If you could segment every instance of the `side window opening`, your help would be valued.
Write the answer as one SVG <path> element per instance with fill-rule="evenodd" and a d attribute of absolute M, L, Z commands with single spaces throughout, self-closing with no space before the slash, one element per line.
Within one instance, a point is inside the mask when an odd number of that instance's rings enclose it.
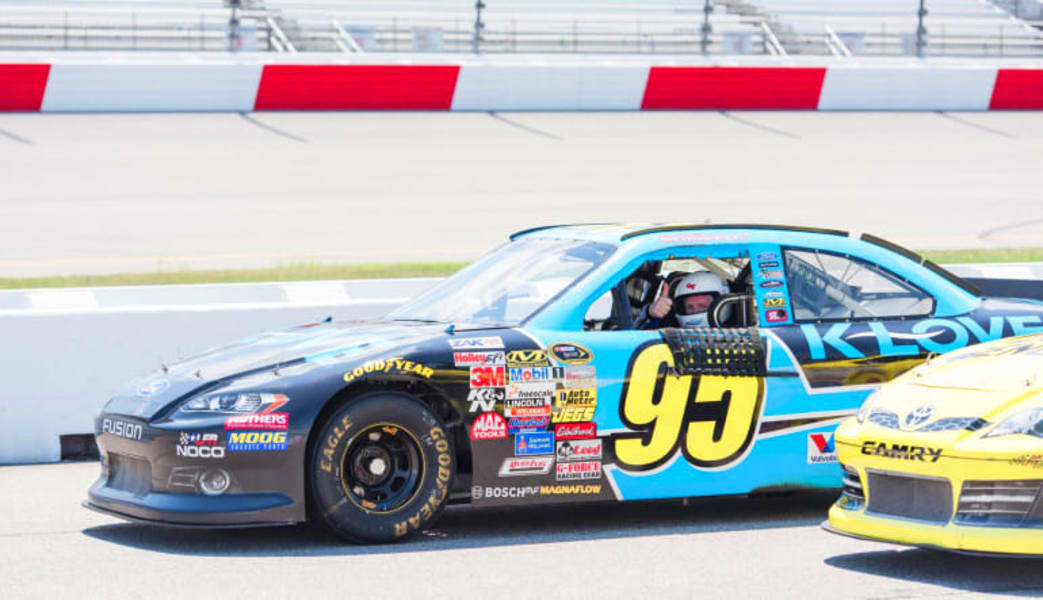
<path fill-rule="evenodd" d="M 686 276 L 699 271 L 711 271 L 725 283 L 725 293 L 719 295 L 709 309 L 716 317 L 710 319 L 714 327 L 747 327 L 756 325 L 757 317 L 748 257 L 724 258 L 681 257 L 658 261 L 647 261 L 591 304 L 584 319 L 584 330 L 600 330 L 681 327 L 673 311 L 660 322 L 648 327 L 648 310 L 658 297 L 665 282 L 671 291 L 671 296 L 676 296 L 676 287 Z"/>
<path fill-rule="evenodd" d="M 874 264 L 852 257 L 815 250 L 783 249 L 793 318 L 800 321 L 887 318 L 925 316 L 934 311 L 934 299 L 919 288 Z"/>

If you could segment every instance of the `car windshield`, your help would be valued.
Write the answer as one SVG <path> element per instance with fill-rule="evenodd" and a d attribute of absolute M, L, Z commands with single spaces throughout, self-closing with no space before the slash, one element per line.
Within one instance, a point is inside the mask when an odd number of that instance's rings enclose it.
<path fill-rule="evenodd" d="M 576 240 L 544 238 L 526 238 L 507 244 L 461 270 L 430 290 L 389 314 L 388 319 L 439 322 L 475 322 L 484 324 L 513 325 L 523 322 L 552 299 L 603 262 L 614 249 L 612 245 Z"/>

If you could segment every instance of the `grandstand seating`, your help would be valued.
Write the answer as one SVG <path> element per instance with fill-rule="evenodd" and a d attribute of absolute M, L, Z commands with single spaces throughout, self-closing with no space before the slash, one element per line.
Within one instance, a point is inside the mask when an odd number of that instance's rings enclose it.
<path fill-rule="evenodd" d="M 511 53 L 803 54 L 844 56 L 913 55 L 917 53 L 918 0 L 714 0 L 709 13 L 704 12 L 705 0 L 484 0 L 481 34 L 476 37 L 474 0 L 248 0 L 241 14 L 242 50 L 273 51 Z M 44 4 L 23 0 L 0 0 L 0 49 L 153 50 L 227 50 L 229 10 L 218 0 L 66 0 Z M 927 0 L 925 56 L 1043 56 L 1043 38 L 1039 29 L 1011 14 L 1020 13 L 1029 19 L 1039 16 L 1039 0 L 995 0 L 1001 7 L 984 0 Z"/>

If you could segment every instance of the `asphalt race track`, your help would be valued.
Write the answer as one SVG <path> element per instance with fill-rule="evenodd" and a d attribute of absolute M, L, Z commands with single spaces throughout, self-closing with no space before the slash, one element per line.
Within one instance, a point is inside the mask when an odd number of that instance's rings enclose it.
<path fill-rule="evenodd" d="M 315 527 L 209 531 L 165 529 L 120 522 L 78 506 L 98 471 L 94 463 L 65 464 L 0 467 L 0 557 L 0 580 L 5 598 L 200 598 L 457 598 L 461 600 L 499 598 L 892 598 L 1039 597 L 1043 592 L 1043 560 L 980 558 L 856 541 L 825 533 L 817 527 L 835 493 L 814 493 L 753 499 L 739 498 L 554 507 L 474 510 L 453 506 L 428 535 L 407 544 L 370 547 L 345 545 Z"/>
<path fill-rule="evenodd" d="M 917 248 L 1038 245 L 1043 231 L 1039 157 L 1043 155 L 1043 121 L 1038 112 L 946 113 L 670 112 L 621 113 L 364 113 L 0 114 L 0 277 L 189 268 L 254 267 L 308 260 L 335 262 L 472 259 L 503 241 L 509 232 L 548 223 L 605 221 L 766 222 L 818 225 L 871 232 Z"/>

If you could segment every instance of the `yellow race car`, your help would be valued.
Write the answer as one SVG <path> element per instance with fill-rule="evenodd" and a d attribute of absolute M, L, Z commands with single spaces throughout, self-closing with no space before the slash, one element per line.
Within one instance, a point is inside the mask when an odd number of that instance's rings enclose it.
<path fill-rule="evenodd" d="M 970 553 L 1043 556 L 1043 333 L 1003 339 L 934 357 L 887 384 L 866 399 L 857 416 L 842 423 L 835 433 L 836 452 L 844 474 L 842 495 L 831 508 L 823 527 L 831 532 L 866 539 Z"/>

